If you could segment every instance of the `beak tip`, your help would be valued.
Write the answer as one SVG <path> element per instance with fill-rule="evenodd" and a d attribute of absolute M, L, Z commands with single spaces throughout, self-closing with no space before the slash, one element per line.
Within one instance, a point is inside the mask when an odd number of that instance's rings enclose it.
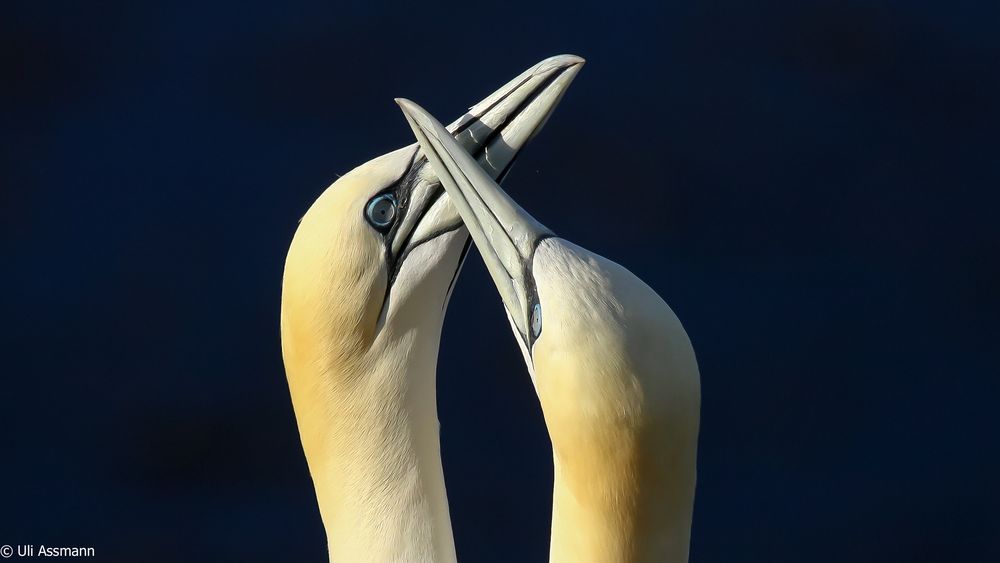
<path fill-rule="evenodd" d="M 395 98 L 394 100 L 401 109 L 404 116 L 410 123 L 412 127 L 416 128 L 421 126 L 420 120 L 422 109 L 417 104 L 410 100 L 405 98 Z"/>
<path fill-rule="evenodd" d="M 535 74 L 541 74 L 558 69 L 568 69 L 574 67 L 580 67 L 586 62 L 583 58 L 576 55 L 568 54 L 563 54 L 550 57 L 542 61 L 536 65 Z"/>
<path fill-rule="evenodd" d="M 395 101 L 407 118 L 415 120 L 419 117 L 422 112 L 422 108 L 412 101 L 405 98 L 396 98 Z"/>

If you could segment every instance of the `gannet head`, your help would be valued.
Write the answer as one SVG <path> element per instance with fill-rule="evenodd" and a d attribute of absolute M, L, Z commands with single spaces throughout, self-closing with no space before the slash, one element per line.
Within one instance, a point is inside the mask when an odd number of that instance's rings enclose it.
<path fill-rule="evenodd" d="M 451 530 L 424 530 L 431 525 L 417 517 L 409 519 L 386 509 L 387 503 L 436 504 L 429 509 L 447 521 L 443 490 L 430 476 L 440 473 L 434 375 L 440 333 L 448 299 L 469 242 L 468 232 L 416 143 L 374 159 L 345 174 L 321 194 L 302 219 L 290 245 L 284 271 L 281 311 L 282 350 L 296 417 L 328 533 L 335 528 L 342 532 L 336 545 L 365 544 L 365 534 L 393 543 L 392 534 L 406 535 L 408 524 L 413 535 L 433 533 L 437 544 L 444 544 Z M 501 179 L 509 170 L 520 149 L 539 130 L 581 67 L 582 58 L 562 55 L 542 61 L 476 105 L 450 126 L 455 142 L 476 154 L 489 177 Z M 415 492 L 416 500 L 397 499 L 396 484 Z M 388 558 L 424 557 L 397 549 L 382 555 Z M 432 479 L 430 483 L 410 483 L 410 479 Z"/>
<path fill-rule="evenodd" d="M 386 330 L 392 334 L 400 321 L 438 327 L 469 236 L 458 215 L 416 143 L 374 159 L 345 174 L 324 191 L 301 220 L 287 255 L 282 298 L 283 344 L 287 358 L 294 359 L 304 343 L 315 349 L 311 340 L 319 336 L 326 344 L 328 362 L 359 363 L 371 350 L 387 343 Z M 538 132 L 581 67 L 583 60 L 566 54 L 540 62 L 473 107 L 449 127 L 457 143 L 475 154 L 488 174 L 499 181 L 508 172 L 520 149 Z"/>
<path fill-rule="evenodd" d="M 585 561 L 614 560 L 686 560 L 693 499 L 700 396 L 699 373 L 689 338 L 672 310 L 651 288 L 622 266 L 560 238 L 528 214 L 493 181 L 426 111 L 408 100 L 397 100 L 421 145 L 464 220 L 497 287 L 540 400 L 554 452 L 557 484 L 553 517 L 553 554 L 560 553 L 560 560 Z M 573 523 L 557 527 L 559 519 Z"/>

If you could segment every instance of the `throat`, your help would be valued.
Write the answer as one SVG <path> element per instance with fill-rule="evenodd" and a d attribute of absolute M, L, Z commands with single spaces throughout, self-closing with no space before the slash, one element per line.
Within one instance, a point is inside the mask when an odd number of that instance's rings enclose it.
<path fill-rule="evenodd" d="M 616 456 L 608 451 L 601 459 L 569 459 L 561 463 L 557 454 L 555 461 L 550 558 L 551 563 L 623 562 L 684 563 L 688 561 L 694 490 L 694 474 L 685 468 L 666 479 L 652 479 L 648 461 L 637 456 Z M 662 467 L 655 470 L 663 476 Z"/>
<path fill-rule="evenodd" d="M 293 387 L 293 400 L 302 440 L 327 536 L 331 561 L 401 561 L 454 562 L 456 558 L 440 453 L 439 429 L 434 392 L 434 373 L 381 373 L 377 369 L 367 372 L 363 381 L 354 381 L 352 385 L 300 393 Z"/>
<path fill-rule="evenodd" d="M 366 560 L 452 562 L 456 560 L 436 430 L 418 428 L 411 424 L 409 428 L 387 428 L 388 434 L 370 444 L 339 449 L 342 455 L 339 459 L 329 459 L 313 473 L 317 496 L 327 535 L 331 561 L 355 561 Z M 435 436 L 422 435 L 433 431 Z"/>

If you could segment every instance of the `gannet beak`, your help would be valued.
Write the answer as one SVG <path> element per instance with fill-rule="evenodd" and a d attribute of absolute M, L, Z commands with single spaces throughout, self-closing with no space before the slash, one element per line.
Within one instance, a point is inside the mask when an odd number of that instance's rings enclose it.
<path fill-rule="evenodd" d="M 474 106 L 464 115 L 447 127 L 459 145 L 474 155 L 492 177 L 500 181 L 510 169 L 520 149 L 538 133 L 583 65 L 584 59 L 574 55 L 559 55 L 542 60 Z"/>
<path fill-rule="evenodd" d="M 497 287 L 509 315 L 527 350 L 538 333 L 532 326 L 532 312 L 536 299 L 531 271 L 532 256 L 540 241 L 554 235 L 510 198 L 491 177 L 433 116 L 409 100 L 397 99 L 418 141 L 471 234 Z"/>
<path fill-rule="evenodd" d="M 473 155 L 483 169 L 499 182 L 509 171 L 520 151 L 541 129 L 582 67 L 584 59 L 573 55 L 561 55 L 545 59 L 529 68 L 474 106 L 447 128 L 457 144 Z M 463 222 L 457 210 L 448 204 L 449 198 L 437 196 L 444 191 L 437 187 L 430 190 L 416 190 L 402 197 L 412 212 L 405 214 L 397 229 L 402 236 L 395 236 L 392 251 L 396 254 L 404 254 L 413 243 L 429 239 L 458 228 Z M 426 175 L 420 172 L 427 161 L 417 157 L 411 164 L 420 180 Z M 428 167 L 426 177 L 436 180 L 432 168 Z"/>

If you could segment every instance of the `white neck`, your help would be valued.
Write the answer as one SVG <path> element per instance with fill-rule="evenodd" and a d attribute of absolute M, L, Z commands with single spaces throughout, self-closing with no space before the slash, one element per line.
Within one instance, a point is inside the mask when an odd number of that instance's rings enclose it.
<path fill-rule="evenodd" d="M 686 563 L 688 559 L 691 524 L 691 505 L 694 485 L 693 474 L 688 482 L 661 483 L 656 491 L 645 490 L 637 483 L 624 483 L 620 474 L 603 476 L 593 472 L 568 470 L 556 460 L 553 499 L 550 563 L 586 563 L 591 562 L 640 563 Z M 637 471 L 634 466 L 629 469 L 617 468 L 626 471 Z"/>
<path fill-rule="evenodd" d="M 456 558 L 441 461 L 435 391 L 437 343 L 418 339 L 415 331 L 389 341 L 394 343 L 350 371 L 333 378 L 329 373 L 312 374 L 321 385 L 310 390 L 292 386 L 293 401 L 305 450 L 327 534 L 330 558 L 332 562 L 383 561 L 455 562 Z M 323 385 L 336 380 L 336 387 Z"/>
<path fill-rule="evenodd" d="M 534 258 L 533 271 L 546 324 L 531 350 L 536 386 L 553 449 L 555 473 L 550 561 L 556 562 L 679 563 L 687 562 L 695 489 L 700 400 L 700 378 L 693 348 L 677 317 L 654 291 L 623 267 L 560 239 L 548 238 L 539 245 Z"/>

